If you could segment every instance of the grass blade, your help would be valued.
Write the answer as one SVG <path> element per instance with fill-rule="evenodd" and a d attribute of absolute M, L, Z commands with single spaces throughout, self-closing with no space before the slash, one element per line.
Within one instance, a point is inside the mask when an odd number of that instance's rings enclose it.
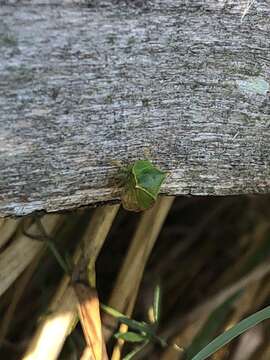
<path fill-rule="evenodd" d="M 213 311 L 204 325 L 195 337 L 191 344 L 186 351 L 186 360 L 190 360 L 191 359 L 212 340 L 220 327 L 224 322 L 229 312 L 231 311 L 233 303 L 237 300 L 242 293 L 242 291 L 238 291 L 238 292 L 225 301 L 222 305 L 219 306 Z"/>
<path fill-rule="evenodd" d="M 120 322 L 125 324 L 131 328 L 131 329 L 136 330 L 140 332 L 146 333 L 148 335 L 155 338 L 155 334 L 152 328 L 147 323 L 141 322 L 131 319 L 125 315 L 114 309 L 109 306 L 102 304 L 101 307 L 105 312 L 114 317 Z"/>
<path fill-rule="evenodd" d="M 120 321 L 120 322 L 125 324 L 132 329 L 147 334 L 148 336 L 155 337 L 155 334 L 151 327 L 147 324 L 143 322 L 139 322 L 135 320 L 127 318 L 128 317 L 121 317 L 117 319 Z"/>
<path fill-rule="evenodd" d="M 130 360 L 145 347 L 148 343 L 148 341 L 147 341 L 140 346 L 135 349 L 126 355 L 123 359 L 124 360 Z"/>
<path fill-rule="evenodd" d="M 122 318 L 128 317 L 122 313 L 115 309 L 107 305 L 102 304 L 100 305 L 102 310 L 111 316 L 117 319 Z"/>
<path fill-rule="evenodd" d="M 154 296 L 153 308 L 154 322 L 158 324 L 160 320 L 161 304 L 161 288 L 160 284 L 158 284 L 155 289 Z"/>
<path fill-rule="evenodd" d="M 118 339 L 123 339 L 124 341 L 131 342 L 143 342 L 148 339 L 147 338 L 145 335 L 144 335 L 133 332 L 127 332 L 123 333 L 119 332 L 115 334 L 114 337 Z"/>
<path fill-rule="evenodd" d="M 269 306 L 257 312 L 252 315 L 241 321 L 237 324 L 217 337 L 192 358 L 192 360 L 202 360 L 206 359 L 226 344 L 246 331 L 252 327 L 269 318 L 270 318 L 270 306 Z"/>
<path fill-rule="evenodd" d="M 107 353 L 102 331 L 102 326 L 100 316 L 100 308 L 98 296 L 97 292 L 95 289 L 76 282 L 73 286 L 78 300 L 78 308 L 80 320 L 85 338 L 86 343 L 89 349 L 89 353 L 91 354 L 91 359 L 100 360 L 108 360 Z"/>

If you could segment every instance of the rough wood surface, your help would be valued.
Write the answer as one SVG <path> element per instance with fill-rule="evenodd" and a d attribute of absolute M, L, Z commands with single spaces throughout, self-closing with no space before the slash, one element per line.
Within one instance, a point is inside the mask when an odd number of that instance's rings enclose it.
<path fill-rule="evenodd" d="M 243 18 L 248 1 L 178 1 L 174 0 L 130 1 L 96 1 L 72 2 L 10 1 L 0 2 L 0 216 L 27 214 L 37 210 L 56 211 L 116 199 L 118 195 L 116 182 L 118 170 L 112 161 L 120 160 L 126 163 L 148 155 L 158 166 L 171 172 L 161 191 L 167 194 L 218 194 L 265 193 L 270 191 L 270 130 L 269 86 L 270 78 L 270 7 L 268 1 L 253 2 Z"/>

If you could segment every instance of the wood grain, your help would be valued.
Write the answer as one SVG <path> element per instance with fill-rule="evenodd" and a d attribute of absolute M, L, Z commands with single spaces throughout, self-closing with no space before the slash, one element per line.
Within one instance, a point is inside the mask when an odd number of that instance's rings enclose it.
<path fill-rule="evenodd" d="M 0 216 L 28 214 L 38 210 L 55 211 L 119 199 L 118 168 L 114 164 L 115 159 L 127 163 L 146 156 L 170 174 L 162 189 L 165 194 L 223 195 L 269 192 L 270 110 L 269 106 L 270 58 L 270 7 L 268 1 L 255 2 L 241 21 L 248 1 L 178 1 L 174 0 L 128 1 L 7 1 L 0 3 Z M 257 80 L 264 88 L 253 87 Z"/>

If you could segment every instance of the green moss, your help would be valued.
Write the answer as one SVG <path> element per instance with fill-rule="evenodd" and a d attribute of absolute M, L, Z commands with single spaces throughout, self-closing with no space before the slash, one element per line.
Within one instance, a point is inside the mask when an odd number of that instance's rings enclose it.
<path fill-rule="evenodd" d="M 33 68 L 29 68 L 24 65 L 20 65 L 22 66 L 9 66 L 7 70 L 10 72 L 12 79 L 13 82 L 22 83 L 29 82 L 33 80 L 34 78 Z"/>
<path fill-rule="evenodd" d="M 149 105 L 149 99 L 145 98 L 143 99 L 142 100 L 142 104 L 144 107 L 148 107 Z"/>
<path fill-rule="evenodd" d="M 112 95 L 108 95 L 105 99 L 105 103 L 108 104 L 112 104 Z"/>
<path fill-rule="evenodd" d="M 134 45 L 136 41 L 136 38 L 133 36 L 131 36 L 128 40 L 127 45 L 130 46 Z"/>
<path fill-rule="evenodd" d="M 13 35 L 9 34 L 0 34 L 0 47 L 11 47 L 16 46 L 18 45 L 17 40 Z"/>
<path fill-rule="evenodd" d="M 107 40 L 109 44 L 114 45 L 116 40 L 116 35 L 114 34 L 110 34 L 107 36 Z"/>

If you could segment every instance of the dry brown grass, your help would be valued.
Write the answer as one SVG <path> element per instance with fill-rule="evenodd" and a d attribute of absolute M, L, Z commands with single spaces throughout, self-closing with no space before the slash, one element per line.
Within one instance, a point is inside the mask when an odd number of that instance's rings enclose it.
<path fill-rule="evenodd" d="M 160 198 L 154 207 L 143 214 L 132 214 L 119 209 L 118 205 L 74 212 L 73 214 L 45 216 L 41 219 L 46 232 L 52 236 L 64 260 L 68 256 L 75 272 L 80 277 L 87 263 L 90 285 L 97 287 L 100 301 L 138 320 L 148 321 L 149 310 L 152 304 L 155 285 L 160 281 L 162 285 L 162 316 L 157 333 L 170 343 L 164 348 L 152 341 L 138 354 L 137 359 L 160 359 L 165 360 L 184 359 L 184 355 L 175 345 L 194 351 L 197 342 L 206 343 L 217 334 L 269 303 L 270 290 L 269 286 L 270 224 L 269 196 L 253 197 L 211 198 L 202 197 L 173 199 L 169 197 Z M 78 299 L 74 293 L 72 284 L 46 246 L 46 242 L 30 238 L 26 234 L 39 235 L 39 230 L 33 218 L 17 220 L 5 220 L 0 222 L 0 325 L 1 359 L 25 359 L 38 360 L 90 358 L 77 314 Z M 212 360 L 238 360 L 267 359 L 270 353 L 268 325 L 267 322 L 223 348 L 213 356 Z M 103 313 L 102 320 L 109 358 L 116 360 L 122 359 L 134 346 L 112 338 L 117 328 L 115 319 Z M 242 293 L 226 307 L 224 303 L 240 289 Z M 26 221 L 27 234 L 22 231 L 22 221 Z M 209 325 L 209 317 L 212 313 L 212 326 Z M 126 325 L 121 325 L 121 331 L 126 331 Z"/>

